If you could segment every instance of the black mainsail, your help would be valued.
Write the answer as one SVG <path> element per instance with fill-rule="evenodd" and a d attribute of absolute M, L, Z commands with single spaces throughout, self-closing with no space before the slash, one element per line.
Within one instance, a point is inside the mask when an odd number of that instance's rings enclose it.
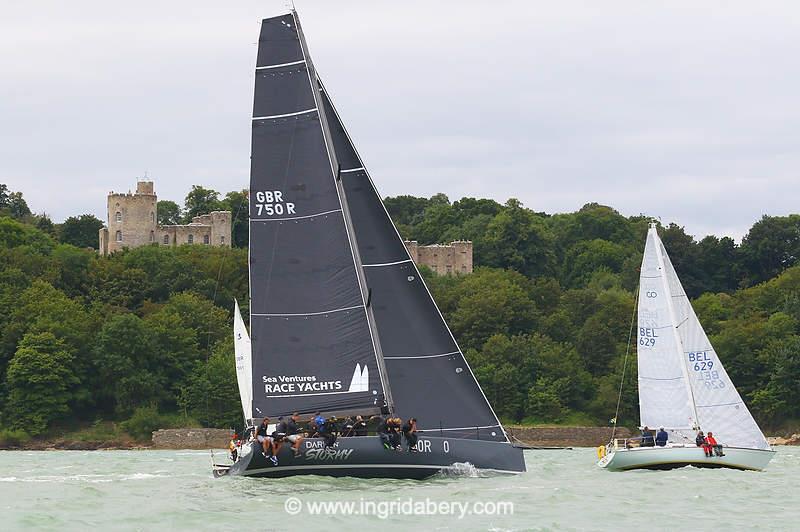
<path fill-rule="evenodd" d="M 319 410 L 332 413 L 380 411 L 385 402 L 380 360 L 367 315 L 365 294 L 337 182 L 335 157 L 329 145 L 313 66 L 308 58 L 294 14 L 289 14 L 262 22 L 257 63 L 253 114 L 250 195 L 250 319 L 253 366 L 253 416 L 278 416 L 293 412 L 310 413 Z"/>
<path fill-rule="evenodd" d="M 250 198 L 250 230 L 251 332 L 254 388 L 253 398 L 254 416 L 281 416 L 292 411 L 338 413 L 389 410 L 404 418 L 416 417 L 422 430 L 450 438 L 508 441 L 505 434 L 397 232 L 368 173 L 314 69 L 295 13 L 263 21 L 257 63 L 253 120 Z"/>

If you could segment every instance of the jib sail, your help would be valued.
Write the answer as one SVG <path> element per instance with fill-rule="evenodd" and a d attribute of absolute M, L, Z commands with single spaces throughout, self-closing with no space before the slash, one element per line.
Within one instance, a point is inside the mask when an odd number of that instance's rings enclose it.
<path fill-rule="evenodd" d="M 387 212 L 363 162 L 358 155 L 324 87 L 320 84 L 324 109 L 338 161 L 370 299 L 395 412 L 403 418 L 416 417 L 420 428 L 431 434 L 451 437 L 507 441 L 505 433 L 438 309 Z"/>

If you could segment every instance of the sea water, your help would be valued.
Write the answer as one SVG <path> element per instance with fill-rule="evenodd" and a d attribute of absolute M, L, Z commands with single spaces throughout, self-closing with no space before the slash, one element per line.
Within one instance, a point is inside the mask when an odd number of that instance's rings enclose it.
<path fill-rule="evenodd" d="M 765 472 L 685 468 L 663 472 L 610 472 L 596 467 L 595 449 L 525 451 L 528 473 L 514 476 L 480 474 L 467 464 L 461 464 L 454 473 L 435 477 L 424 481 L 307 477 L 272 480 L 235 477 L 214 479 L 210 473 L 211 453 L 198 451 L 0 451 L 0 530 L 291 530 L 295 531 L 356 530 L 644 530 L 800 530 L 800 448 L 782 446 Z"/>

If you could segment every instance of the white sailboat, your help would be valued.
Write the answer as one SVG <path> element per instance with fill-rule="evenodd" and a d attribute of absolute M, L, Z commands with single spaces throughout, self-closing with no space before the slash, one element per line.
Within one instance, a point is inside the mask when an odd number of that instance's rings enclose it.
<path fill-rule="evenodd" d="M 638 438 L 629 441 L 616 439 L 599 449 L 598 466 L 611 470 L 648 469 L 668 469 L 690 465 L 700 467 L 722 467 L 749 470 L 763 470 L 775 454 L 730 379 L 701 325 L 681 284 L 656 230 L 655 223 L 650 223 L 640 275 L 638 311 L 638 380 L 641 426 L 666 429 L 670 438 L 665 446 L 638 447 Z M 703 449 L 695 444 L 696 433 L 700 430 L 713 432 L 717 441 L 724 446 L 724 456 L 707 457 Z"/>
<path fill-rule="evenodd" d="M 252 359 L 251 342 L 239 308 L 238 301 L 235 301 L 234 320 L 234 346 L 237 380 L 243 411 L 245 422 L 253 418 L 252 411 Z"/>

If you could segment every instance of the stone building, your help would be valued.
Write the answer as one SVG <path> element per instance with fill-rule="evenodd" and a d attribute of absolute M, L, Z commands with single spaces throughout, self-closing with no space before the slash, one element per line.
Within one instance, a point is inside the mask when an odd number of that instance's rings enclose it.
<path fill-rule="evenodd" d="M 132 193 L 109 193 L 107 199 L 107 226 L 99 230 L 99 253 L 106 255 L 122 249 L 157 243 L 163 246 L 190 244 L 224 246 L 231 247 L 232 216 L 230 211 L 216 211 L 193 218 L 191 223 L 186 225 L 157 225 L 157 198 L 152 181 L 138 181 L 136 191 Z"/>
<path fill-rule="evenodd" d="M 460 274 L 473 273 L 473 243 L 469 241 L 455 241 L 445 245 L 439 244 L 419 246 L 417 241 L 410 241 L 406 240 L 405 244 L 412 259 L 419 265 L 425 265 L 438 274 Z"/>

